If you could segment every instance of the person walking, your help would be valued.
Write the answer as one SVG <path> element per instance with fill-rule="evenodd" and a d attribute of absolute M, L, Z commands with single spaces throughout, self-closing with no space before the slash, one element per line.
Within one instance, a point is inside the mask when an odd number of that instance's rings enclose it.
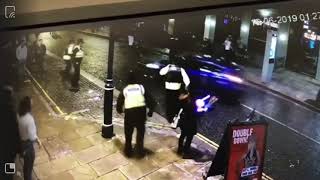
<path fill-rule="evenodd" d="M 63 73 L 65 76 L 69 76 L 70 75 L 70 71 L 72 66 L 73 52 L 75 44 L 74 40 L 72 38 L 69 42 L 69 43 L 67 47 L 64 52 L 63 59 L 65 63 L 65 68 Z"/>
<path fill-rule="evenodd" d="M 0 114 L 1 118 L 0 135 L 0 141 L 2 144 L 0 150 L 0 180 L 13 180 L 13 174 L 9 174 L 5 173 L 5 169 L 6 163 L 14 163 L 16 156 L 20 150 L 20 139 L 17 121 L 17 114 L 15 109 L 14 104 L 13 92 L 12 87 L 6 85 L 0 87 L 0 110 L 1 108 Z M 6 166 L 6 170 L 9 170 Z"/>
<path fill-rule="evenodd" d="M 144 151 L 144 138 L 147 106 L 149 109 L 147 116 L 152 117 L 153 112 L 155 105 L 155 103 L 153 99 L 145 89 L 144 86 L 138 83 L 133 72 L 130 72 L 128 78 L 129 76 L 128 84 L 121 92 L 117 100 L 117 111 L 120 115 L 123 111 L 123 106 L 125 115 L 124 119 L 125 137 L 125 145 L 124 152 L 126 156 L 131 157 L 133 152 L 132 149 L 132 135 L 135 127 L 137 131 L 136 144 L 135 147 L 139 157 L 143 157 L 145 152 Z"/>
<path fill-rule="evenodd" d="M 16 49 L 16 58 L 18 62 L 18 73 L 20 78 L 23 79 L 25 78 L 25 67 L 27 60 L 28 54 L 28 50 L 27 46 L 26 41 L 25 39 L 22 39 L 19 45 Z"/>
<path fill-rule="evenodd" d="M 181 90 L 180 93 L 179 98 L 183 110 L 181 114 L 178 126 L 181 130 L 181 134 L 179 139 L 178 148 L 178 154 L 182 154 L 186 157 L 190 155 L 190 149 L 192 141 L 194 136 L 197 132 L 197 119 L 195 102 L 193 101 L 191 96 L 189 92 L 185 90 Z"/>
<path fill-rule="evenodd" d="M 73 75 L 71 79 L 71 86 L 70 91 L 77 92 L 80 90 L 79 84 L 80 76 L 80 69 L 81 63 L 83 59 L 84 55 L 83 47 L 82 47 L 84 43 L 83 39 L 79 39 L 78 38 L 77 43 L 74 47 L 73 52 L 73 57 L 74 57 L 72 62 L 73 68 L 74 66 L 74 71 Z"/>
<path fill-rule="evenodd" d="M 35 121 L 31 113 L 31 110 L 32 102 L 30 97 L 26 96 L 21 101 L 19 105 L 19 109 L 18 114 L 19 116 L 18 121 L 19 129 L 22 145 L 22 154 L 24 161 L 23 172 L 24 176 L 24 180 L 32 180 L 32 171 L 35 158 L 35 153 L 34 144 L 36 141 L 41 149 L 42 144 L 37 135 L 36 124 L 35 126 Z"/>
<path fill-rule="evenodd" d="M 166 76 L 165 84 L 166 94 L 166 116 L 169 123 L 172 123 L 174 117 L 178 112 L 180 108 L 179 101 L 178 96 L 179 98 L 179 90 L 181 89 L 185 89 L 189 86 L 190 82 L 190 79 L 184 68 L 177 66 L 175 61 L 176 57 L 173 59 L 173 63 L 169 64 L 160 70 L 160 75 L 162 76 Z"/>

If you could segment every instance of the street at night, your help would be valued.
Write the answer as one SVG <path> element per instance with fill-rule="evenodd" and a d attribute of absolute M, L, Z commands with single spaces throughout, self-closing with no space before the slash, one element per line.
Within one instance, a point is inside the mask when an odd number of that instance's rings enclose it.
<path fill-rule="evenodd" d="M 301 179 L 316 179 L 320 175 L 317 166 L 319 159 L 317 155 L 319 151 L 320 143 L 320 138 L 319 133 L 315 127 L 320 126 L 319 121 L 320 117 L 318 112 L 315 112 L 280 96 L 276 95 L 269 91 L 248 83 L 246 86 L 246 91 L 243 97 L 239 100 L 239 104 L 231 105 L 223 103 L 217 103 L 213 110 L 203 116 L 198 123 L 199 125 L 199 132 L 214 142 L 219 143 L 222 137 L 225 128 L 228 122 L 237 119 L 245 119 L 248 114 L 255 108 L 257 112 L 256 119 L 263 119 L 267 120 L 269 124 L 265 165 L 265 173 L 276 179 Z M 68 32 L 57 32 L 62 38 L 54 41 L 48 33 L 45 33 L 41 36 L 45 41 L 50 51 L 58 54 L 63 51 L 62 47 L 66 46 L 65 42 L 70 38 L 82 38 L 86 42 L 85 48 L 91 50 L 83 64 L 82 69 L 103 81 L 106 63 L 105 59 L 107 54 L 106 50 L 100 47 L 108 46 L 108 39 L 80 32 L 72 31 Z M 122 83 L 126 81 L 126 69 L 136 65 L 127 60 L 131 58 L 127 56 L 127 45 L 124 43 L 116 43 L 115 50 L 115 63 L 114 67 L 116 88 L 120 90 L 123 86 Z M 164 116 L 164 91 L 163 84 L 153 81 L 152 79 L 144 78 L 144 82 L 158 102 L 157 112 Z M 147 54 L 143 54 L 143 58 L 148 60 L 164 58 L 165 55 L 161 54 L 155 50 L 153 54 L 150 48 Z"/>

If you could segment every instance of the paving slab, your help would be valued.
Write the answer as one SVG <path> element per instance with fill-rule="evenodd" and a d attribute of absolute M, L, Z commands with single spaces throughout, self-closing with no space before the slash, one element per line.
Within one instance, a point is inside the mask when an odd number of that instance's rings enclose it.
<path fill-rule="evenodd" d="M 50 160 L 48 152 L 43 147 L 41 148 L 36 147 L 35 150 L 37 151 L 35 152 L 36 154 L 34 165 L 37 165 L 43 163 L 49 162 Z"/>
<path fill-rule="evenodd" d="M 126 176 L 122 174 L 119 170 L 115 170 L 98 178 L 97 180 L 127 180 Z"/>
<path fill-rule="evenodd" d="M 74 168 L 78 166 L 79 166 L 79 164 L 76 159 L 72 155 L 68 156 L 58 159 L 45 163 L 37 165 L 34 166 L 34 170 L 36 175 L 40 179 L 48 178 L 49 177 Z"/>
<path fill-rule="evenodd" d="M 78 129 L 76 129 L 76 132 L 82 137 L 88 136 L 89 135 L 94 134 L 100 131 L 101 131 L 101 127 L 95 124 L 88 124 L 90 125 L 86 125 Z"/>
<path fill-rule="evenodd" d="M 73 169 L 68 171 L 68 173 L 70 173 L 73 177 L 76 180 L 87 180 L 96 179 L 97 175 L 93 169 L 88 165 L 82 165 L 80 166 L 79 166 Z"/>
<path fill-rule="evenodd" d="M 147 180 L 181 180 L 194 179 L 194 177 L 190 174 L 182 170 L 176 166 L 174 165 L 169 165 L 165 167 L 158 170 L 151 174 L 147 176 L 146 177 Z"/>
<path fill-rule="evenodd" d="M 96 172 L 99 176 L 106 174 L 112 171 L 117 169 L 122 166 L 128 164 L 128 160 L 120 153 L 118 152 L 108 156 L 90 163 L 90 165 Z"/>
<path fill-rule="evenodd" d="M 209 163 L 196 162 L 195 160 L 191 159 L 181 159 L 183 160 L 179 160 L 173 164 L 181 169 L 185 170 L 185 171 L 190 173 L 194 175 L 198 175 L 200 170 L 203 168 L 205 168 L 208 164 Z"/>
<path fill-rule="evenodd" d="M 79 160 L 80 163 L 85 164 L 86 164 L 99 159 L 105 156 L 112 154 L 113 152 L 110 153 L 102 144 L 94 146 L 93 146 L 89 148 L 83 150 L 79 152 L 75 153 L 75 157 Z"/>
<path fill-rule="evenodd" d="M 129 164 L 126 165 L 121 167 L 120 170 L 127 178 L 131 180 L 135 180 L 147 175 L 159 169 L 160 168 L 158 164 L 153 160 L 147 157 L 146 157 L 142 159 L 133 159 L 129 160 Z"/>
<path fill-rule="evenodd" d="M 83 138 L 79 138 L 75 140 L 68 142 L 68 144 L 73 152 L 78 152 L 82 150 L 86 149 L 94 145 L 85 137 L 81 137 Z"/>
<path fill-rule="evenodd" d="M 168 165 L 172 163 L 181 159 L 181 157 L 180 157 L 176 154 L 177 153 L 169 149 L 164 149 L 166 150 L 160 151 L 154 154 L 155 155 L 150 157 L 150 159 L 154 160 L 160 167 L 163 167 Z"/>
<path fill-rule="evenodd" d="M 44 139 L 49 137 L 56 136 L 60 133 L 59 132 L 56 128 L 51 127 L 47 125 L 40 125 L 42 126 L 37 126 L 38 128 L 38 135 L 40 139 Z"/>
<path fill-rule="evenodd" d="M 87 136 L 87 139 L 94 145 L 102 144 L 103 143 L 107 141 L 104 137 L 103 139 L 101 132 L 97 132 L 99 133 L 92 134 Z"/>
<path fill-rule="evenodd" d="M 68 142 L 81 138 L 81 137 L 76 131 L 72 130 L 67 130 L 63 131 L 60 135 L 59 133 L 59 137 L 65 142 Z"/>
<path fill-rule="evenodd" d="M 72 174 L 66 171 L 67 172 L 63 172 L 56 174 L 55 174 L 46 178 L 43 179 L 46 180 L 75 180 L 72 175 Z"/>
<path fill-rule="evenodd" d="M 47 140 L 42 142 L 43 146 L 46 150 L 48 154 L 50 159 L 56 159 L 65 156 L 69 155 L 72 153 L 72 149 L 71 149 L 70 145 L 61 140 L 58 136 L 52 136 L 54 137 L 47 138 Z"/>

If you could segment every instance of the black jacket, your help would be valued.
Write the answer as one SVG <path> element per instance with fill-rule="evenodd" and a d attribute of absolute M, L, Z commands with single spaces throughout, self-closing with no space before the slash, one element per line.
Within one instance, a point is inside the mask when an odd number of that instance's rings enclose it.
<path fill-rule="evenodd" d="M 15 110 L 13 99 L 6 94 L 7 93 L 0 90 L 0 107 L 1 111 L 0 116 L 1 123 L 0 130 L 0 141 L 2 145 L 1 144 L 0 153 L 0 163 L 1 167 L 3 167 L 1 163 L 4 163 L 5 161 L 12 160 L 12 158 L 14 158 L 16 154 L 20 152 L 21 148 L 20 138 L 17 119 L 17 114 Z"/>

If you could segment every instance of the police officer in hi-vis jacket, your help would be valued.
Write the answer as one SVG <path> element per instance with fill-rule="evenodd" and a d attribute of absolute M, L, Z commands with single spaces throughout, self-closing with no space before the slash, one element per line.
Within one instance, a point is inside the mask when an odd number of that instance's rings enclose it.
<path fill-rule="evenodd" d="M 73 77 L 71 79 L 71 86 L 72 86 L 70 90 L 76 92 L 80 90 L 79 84 L 80 76 L 80 66 L 84 56 L 84 52 L 82 46 L 84 42 L 83 39 L 78 39 L 77 43 L 74 47 L 73 52 L 73 57 L 72 62 L 74 69 Z"/>
<path fill-rule="evenodd" d="M 130 71 L 128 78 L 128 84 L 121 92 L 117 100 L 117 112 L 122 113 L 124 108 L 125 118 L 124 116 L 125 139 L 125 145 L 124 152 L 126 156 L 131 157 L 133 152 L 132 147 L 132 136 L 134 128 L 136 128 L 137 132 L 136 146 L 135 147 L 139 157 L 143 157 L 145 152 L 144 151 L 144 136 L 145 130 L 146 114 L 151 118 L 153 113 L 155 102 L 145 89 L 143 85 L 139 84 L 136 79 L 133 71 Z M 149 109 L 148 113 L 146 112 L 148 107 Z"/>
<path fill-rule="evenodd" d="M 169 123 L 172 123 L 174 117 L 178 112 L 180 108 L 180 105 L 178 97 L 179 97 L 179 90 L 181 89 L 185 89 L 189 86 L 190 82 L 190 79 L 186 72 L 183 68 L 176 65 L 177 57 L 173 58 L 173 63 L 166 66 L 160 70 L 160 75 L 162 76 L 166 76 L 165 84 L 166 94 L 166 113 L 167 119 Z"/>

